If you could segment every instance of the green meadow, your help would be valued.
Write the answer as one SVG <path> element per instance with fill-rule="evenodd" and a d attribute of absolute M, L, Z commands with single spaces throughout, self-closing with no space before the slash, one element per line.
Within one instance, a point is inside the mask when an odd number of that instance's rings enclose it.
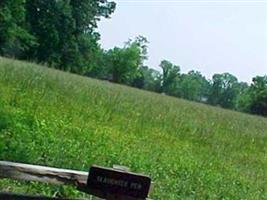
<path fill-rule="evenodd" d="M 201 199 L 267 199 L 267 118 L 260 117 L 209 106 L 106 82 L 92 79 L 60 71 L 26 62 L 17 61 L 0 57 L 0 160 L 5 160 L 87 171 L 92 164 L 110 167 L 114 165 L 123 165 L 129 167 L 132 171 L 149 175 L 153 179 L 154 188 L 150 198 L 156 200 Z M 90 197 L 69 187 L 55 186 L 40 183 L 17 181 L 2 179 L 0 183 L 0 191 L 34 194 L 75 198 L 84 197 L 90 199 Z"/>

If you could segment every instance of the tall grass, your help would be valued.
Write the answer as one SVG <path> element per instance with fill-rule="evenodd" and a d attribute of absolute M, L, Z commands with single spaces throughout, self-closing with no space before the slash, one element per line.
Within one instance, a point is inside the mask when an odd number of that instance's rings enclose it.
<path fill-rule="evenodd" d="M 6 160 L 83 170 L 87 171 L 90 165 L 95 164 L 106 166 L 111 166 L 115 164 L 126 165 L 134 171 L 150 175 L 155 183 L 151 198 L 167 200 L 186 199 L 267 199 L 267 119 L 204 105 L 105 82 L 82 77 L 29 63 L 0 58 L 0 160 Z M 0 190 L 60 196 L 79 197 L 84 195 L 66 187 L 58 187 L 35 183 L 28 183 L 6 180 L 0 180 Z"/>

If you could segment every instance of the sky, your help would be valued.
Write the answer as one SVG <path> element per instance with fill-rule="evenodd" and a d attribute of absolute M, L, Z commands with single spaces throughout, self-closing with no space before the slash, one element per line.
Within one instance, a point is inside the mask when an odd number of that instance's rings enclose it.
<path fill-rule="evenodd" d="M 213 74 L 228 72 L 236 76 L 239 81 L 251 82 L 252 77 L 259 75 L 267 75 L 267 0 L 257 1 L 247 1 L 219 0 L 205 1 L 197 0 L 193 1 L 171 0 L 115 0 L 117 7 L 110 19 L 102 19 L 99 23 L 98 31 L 101 35 L 100 43 L 103 48 L 108 49 L 112 48 L 116 46 L 122 47 L 129 38 L 134 38 L 139 35 L 145 36 L 149 40 L 148 49 L 148 60 L 144 63 L 154 69 L 160 70 L 159 65 L 161 60 L 166 59 L 181 67 L 181 72 L 186 73 L 191 70 L 196 70 L 201 72 L 206 78 L 211 79 Z"/>

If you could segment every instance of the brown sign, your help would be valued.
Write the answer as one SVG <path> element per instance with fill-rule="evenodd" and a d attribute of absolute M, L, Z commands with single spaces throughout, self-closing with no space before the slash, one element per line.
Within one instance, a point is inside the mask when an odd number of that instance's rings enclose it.
<path fill-rule="evenodd" d="M 151 183 L 151 179 L 147 176 L 142 175 L 110 168 L 99 167 L 97 166 L 92 166 L 90 169 L 88 178 L 87 183 L 88 190 L 95 195 L 102 197 L 113 196 L 111 195 L 118 196 L 122 196 L 131 197 L 137 199 L 145 199 L 148 195 Z"/>

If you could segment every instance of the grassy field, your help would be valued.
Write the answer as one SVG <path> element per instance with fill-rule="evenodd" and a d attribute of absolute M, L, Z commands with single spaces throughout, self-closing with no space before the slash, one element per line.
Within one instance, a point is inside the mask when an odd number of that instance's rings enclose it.
<path fill-rule="evenodd" d="M 90 165 L 95 164 L 106 166 L 117 164 L 128 166 L 134 171 L 150 175 L 155 183 L 151 198 L 156 200 L 199 199 L 267 199 L 267 118 L 259 117 L 222 109 L 178 99 L 79 76 L 50 69 L 33 64 L 6 59 L 0 57 L 0 160 L 5 160 L 82 170 L 87 171 Z M 5 180 L 0 180 L 0 191 L 6 191 L 74 197 L 86 197 L 81 193 L 77 192 L 68 187 L 60 187 L 37 183 L 30 183 Z"/>

